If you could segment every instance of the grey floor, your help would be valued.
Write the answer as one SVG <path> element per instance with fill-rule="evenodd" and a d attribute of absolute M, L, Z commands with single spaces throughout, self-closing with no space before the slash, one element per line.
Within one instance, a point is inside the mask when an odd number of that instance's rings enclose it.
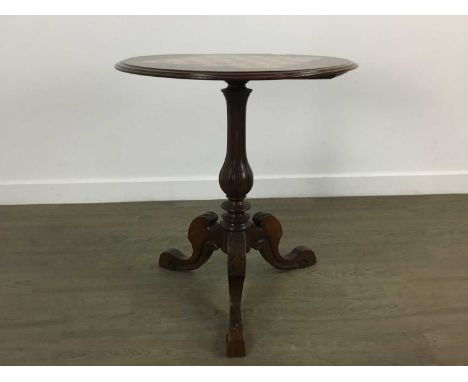
<path fill-rule="evenodd" d="M 251 200 L 255 210 L 271 211 L 282 221 L 284 234 L 282 246 L 286 251 L 299 244 L 309 244 L 317 253 L 318 263 L 312 268 L 286 272 L 272 269 L 256 251 L 249 252 L 243 306 L 248 357 L 228 360 L 224 356 L 224 339 L 228 315 L 228 298 L 225 255 L 218 251 L 199 271 L 180 273 L 159 269 L 157 263 L 158 253 L 167 247 L 177 246 L 187 252 L 186 231 L 191 218 L 207 210 L 218 210 L 219 201 L 130 203 L 81 205 L 0 206 L 0 365 L 128 365 L 132 364 L 149 365 L 437 365 L 468 364 L 468 195 L 434 196 L 283 199 Z"/>

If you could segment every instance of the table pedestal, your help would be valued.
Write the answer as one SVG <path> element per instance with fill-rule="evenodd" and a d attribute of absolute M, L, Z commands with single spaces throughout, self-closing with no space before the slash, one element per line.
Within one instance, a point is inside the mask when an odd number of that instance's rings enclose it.
<path fill-rule="evenodd" d="M 230 319 L 228 333 L 226 337 L 227 349 L 227 356 L 245 356 L 245 347 L 241 314 L 241 301 L 246 265 L 246 254 L 252 248 L 258 250 L 265 260 L 275 267 L 285 270 L 308 267 L 317 262 L 313 251 L 303 246 L 296 247 L 292 252 L 285 256 L 280 255 L 278 247 L 282 232 L 280 222 L 271 214 L 257 212 L 251 220 L 247 210 L 251 207 L 245 198 L 253 185 L 253 174 L 247 159 L 246 148 L 246 105 L 251 89 L 246 88 L 246 81 L 228 81 L 228 87 L 222 90 L 227 102 L 227 148 L 226 157 L 219 175 L 219 183 L 227 198 L 221 206 L 225 211 L 220 222 L 215 212 L 208 212 L 195 218 L 190 225 L 188 235 L 193 251 L 191 257 L 186 257 L 177 249 L 170 249 L 161 254 L 159 261 L 161 267 L 172 270 L 193 270 L 204 264 L 215 250 L 220 249 L 228 255 L 227 263 L 230 305 Z"/>

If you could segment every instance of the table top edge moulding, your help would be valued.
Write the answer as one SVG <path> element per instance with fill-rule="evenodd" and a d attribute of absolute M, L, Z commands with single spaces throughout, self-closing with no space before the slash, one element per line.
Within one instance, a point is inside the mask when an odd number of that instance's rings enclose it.
<path fill-rule="evenodd" d="M 342 58 L 322 56 L 292 55 L 262 54 L 189 54 L 185 55 L 179 54 L 172 55 L 154 55 L 133 57 L 120 61 L 114 67 L 120 71 L 139 75 L 170 78 L 205 80 L 243 81 L 260 80 L 305 79 L 330 79 L 343 74 L 358 67 L 356 63 Z M 280 60 L 282 64 L 274 66 L 270 63 Z M 260 61 L 259 68 L 254 67 L 256 61 Z M 261 62 L 266 63 L 262 66 Z"/>
<path fill-rule="evenodd" d="M 226 355 L 232 357 L 246 356 L 241 309 L 242 292 L 246 270 L 246 256 L 252 249 L 257 250 L 268 263 L 277 269 L 288 270 L 310 267 L 316 263 L 315 253 L 306 246 L 298 246 L 283 256 L 278 249 L 282 234 L 282 228 L 278 219 L 269 213 L 257 212 L 251 217 L 248 212 L 250 205 L 246 198 L 253 186 L 254 176 L 248 161 L 246 147 L 246 117 L 247 101 L 252 90 L 246 87 L 247 82 L 251 80 L 308 79 L 329 79 L 357 68 L 357 64 L 345 59 L 331 57 L 296 55 L 279 55 L 251 54 L 223 55 L 163 55 L 134 57 L 119 62 L 115 67 L 120 71 L 147 76 L 204 80 L 222 80 L 227 82 L 227 87 L 221 90 L 226 100 L 227 114 L 227 140 L 225 160 L 219 174 L 219 184 L 227 199 L 220 205 L 224 212 L 220 220 L 215 212 L 210 211 L 196 217 L 189 226 L 188 238 L 192 246 L 192 255 L 186 256 L 173 247 L 160 254 L 159 267 L 174 271 L 189 271 L 197 269 L 207 262 L 213 253 L 218 250 L 227 254 L 227 264 L 229 299 L 229 324 L 226 339 Z"/>

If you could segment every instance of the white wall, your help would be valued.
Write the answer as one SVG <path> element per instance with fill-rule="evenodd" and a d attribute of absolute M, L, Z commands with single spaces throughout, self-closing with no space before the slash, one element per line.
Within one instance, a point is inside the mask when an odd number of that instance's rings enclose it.
<path fill-rule="evenodd" d="M 468 17 L 462 17 L 160 17 L 0 17 L 0 204 L 218 198 L 223 196 L 217 185 L 217 175 L 224 158 L 225 142 L 225 102 L 220 90 L 225 83 L 219 82 L 151 78 L 117 72 L 112 65 L 121 59 L 138 55 L 173 53 L 279 53 L 312 54 L 344 57 L 359 63 L 359 69 L 332 80 L 250 82 L 251 94 L 248 107 L 248 155 L 256 177 L 252 197 L 445 193 L 468 193 Z"/>

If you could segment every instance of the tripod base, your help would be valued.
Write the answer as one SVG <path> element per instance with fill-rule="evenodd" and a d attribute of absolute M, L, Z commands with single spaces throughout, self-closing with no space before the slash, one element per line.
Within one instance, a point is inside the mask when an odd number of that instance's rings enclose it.
<path fill-rule="evenodd" d="M 279 253 L 278 247 L 282 234 L 281 225 L 277 218 L 270 214 L 259 212 L 254 215 L 251 221 L 246 224 L 245 230 L 235 231 L 231 230 L 223 224 L 218 222 L 218 216 L 213 212 L 207 212 L 193 220 L 189 227 L 188 238 L 192 246 L 192 256 L 186 257 L 176 249 L 170 249 L 161 254 L 159 260 L 159 266 L 171 270 L 181 271 L 197 269 L 207 261 L 215 250 L 220 249 L 228 255 L 228 277 L 230 304 L 230 320 L 228 334 L 226 335 L 227 357 L 240 357 L 245 356 L 245 345 L 241 315 L 241 306 L 242 290 L 244 281 L 246 264 L 246 254 L 253 248 L 259 251 L 263 258 L 275 268 L 286 270 L 308 267 L 316 263 L 316 259 L 313 251 L 303 246 L 296 247 L 288 254 L 284 256 Z"/>

